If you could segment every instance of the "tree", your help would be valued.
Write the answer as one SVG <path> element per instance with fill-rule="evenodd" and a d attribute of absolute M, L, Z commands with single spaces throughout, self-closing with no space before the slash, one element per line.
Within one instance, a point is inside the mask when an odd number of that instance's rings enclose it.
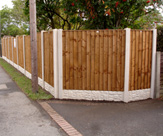
<path fill-rule="evenodd" d="M 2 36 L 4 35 L 17 36 L 15 35 L 29 34 L 29 25 L 27 17 L 24 15 L 23 6 L 24 8 L 23 4 L 23 0 L 15 0 L 11 1 L 13 2 L 13 8 L 9 8 L 6 6 L 3 7 L 1 11 L 0 9 L 1 17 Z"/>
<path fill-rule="evenodd" d="M 157 51 L 159 51 L 163 52 L 163 25 L 159 26 L 157 28 Z"/>
<path fill-rule="evenodd" d="M 134 28 L 145 29 L 153 29 L 155 27 L 155 23 L 158 23 L 163 21 L 163 17 L 158 11 L 156 12 L 151 12 L 151 13 L 138 18 L 135 22 L 134 26 L 136 27 Z"/>
<path fill-rule="evenodd" d="M 134 28 L 135 26 L 135 21 L 140 17 L 151 13 L 157 11 L 157 8 L 161 6 L 163 3 L 161 0 L 151 0 L 153 1 L 145 0 L 66 0 L 62 1 L 63 6 L 65 9 L 65 13 L 69 15 L 76 15 L 78 14 L 82 18 L 82 23 L 85 29 L 104 29 L 108 28 L 112 29 L 117 28 L 123 28 L 127 27 Z"/>
<path fill-rule="evenodd" d="M 64 13 L 64 9 L 62 5 L 62 1 L 60 0 L 36 0 L 37 20 L 37 28 L 39 31 L 43 30 L 56 29 L 54 28 L 71 29 L 75 28 L 79 29 L 81 25 L 80 24 L 79 22 L 77 25 L 76 20 L 82 19 L 78 17 L 79 16 L 68 14 L 67 15 L 65 11 Z M 29 0 L 26 0 L 25 8 L 24 11 L 27 16 L 29 16 Z M 74 19 L 75 16 L 75 21 Z"/>
<path fill-rule="evenodd" d="M 23 25 L 29 26 L 29 23 L 27 15 L 26 17 L 24 13 L 25 1 L 23 0 L 12 0 L 13 5 L 12 12 L 12 16 L 14 20 L 15 23 L 21 27 L 25 26 Z"/>

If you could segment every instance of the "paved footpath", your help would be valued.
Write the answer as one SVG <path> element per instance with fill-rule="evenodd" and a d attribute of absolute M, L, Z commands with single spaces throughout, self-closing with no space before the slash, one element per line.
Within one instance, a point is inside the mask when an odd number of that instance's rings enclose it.
<path fill-rule="evenodd" d="M 10 78 L 0 66 L 0 136 L 66 136 L 66 134 L 61 130 L 63 129 L 59 128 L 46 112 L 41 108 L 39 104 L 33 101 L 30 101 L 25 95 Z"/>

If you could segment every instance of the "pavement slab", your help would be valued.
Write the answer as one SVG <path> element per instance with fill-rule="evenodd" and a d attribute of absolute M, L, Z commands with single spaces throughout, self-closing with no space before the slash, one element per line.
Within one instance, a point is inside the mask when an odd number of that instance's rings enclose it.
<path fill-rule="evenodd" d="M 0 90 L 4 89 L 8 89 L 7 88 L 6 84 L 0 84 Z"/>

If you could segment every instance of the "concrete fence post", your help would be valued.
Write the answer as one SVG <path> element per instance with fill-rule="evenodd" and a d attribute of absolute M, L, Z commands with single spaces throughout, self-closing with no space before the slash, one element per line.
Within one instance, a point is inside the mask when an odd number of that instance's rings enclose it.
<path fill-rule="evenodd" d="M 58 89 L 59 91 L 58 86 L 59 82 L 58 77 L 58 31 L 59 30 L 55 29 L 53 31 L 53 62 L 54 66 L 53 64 L 54 72 L 54 86 L 55 94 L 55 98 L 59 98 L 58 92 L 59 93 Z"/>
<path fill-rule="evenodd" d="M 160 68 L 161 56 L 161 52 L 157 52 L 156 55 L 156 74 L 155 79 L 156 77 L 155 84 L 155 91 L 154 98 L 159 98 L 160 96 Z"/>
<path fill-rule="evenodd" d="M 152 55 L 152 62 L 151 77 L 151 89 L 150 98 L 154 98 L 154 94 L 155 84 L 155 74 L 156 60 L 156 47 L 157 33 L 157 29 L 153 29 L 153 40 Z"/>
<path fill-rule="evenodd" d="M 44 77 L 44 40 L 43 33 L 46 31 L 41 31 L 41 49 L 42 63 L 42 88 L 46 89 L 45 88 L 45 84 Z"/>
<path fill-rule="evenodd" d="M 130 28 L 126 28 L 125 31 L 126 29 L 126 36 L 125 51 L 125 70 L 124 85 L 124 100 L 123 101 L 127 103 L 129 100 L 129 74 L 130 60 L 130 30 L 131 32 Z"/>
<path fill-rule="evenodd" d="M 61 100 L 63 96 L 62 97 L 63 93 L 63 67 L 62 63 L 63 65 L 62 56 L 62 31 L 64 30 L 60 29 L 58 31 L 58 89 L 59 91 L 58 95 Z"/>

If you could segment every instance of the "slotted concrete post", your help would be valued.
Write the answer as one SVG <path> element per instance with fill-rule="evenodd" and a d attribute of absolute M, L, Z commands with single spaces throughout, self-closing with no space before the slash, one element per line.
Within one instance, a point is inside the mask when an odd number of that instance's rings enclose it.
<path fill-rule="evenodd" d="M 153 98 L 154 98 L 154 94 L 155 84 L 155 75 L 156 61 L 156 47 L 157 33 L 157 29 L 153 29 L 153 40 L 152 55 L 152 62 L 151 77 L 151 92 L 150 97 Z"/>
<path fill-rule="evenodd" d="M 63 95 L 62 97 L 63 93 L 63 68 L 62 53 L 62 31 L 64 30 L 60 29 L 58 31 L 58 75 L 59 73 L 58 77 L 59 81 L 58 85 L 60 86 L 58 86 L 59 92 L 59 98 L 62 99 Z"/>
<path fill-rule="evenodd" d="M 130 60 L 130 30 L 131 32 L 130 28 L 126 28 L 125 31 L 126 29 L 126 36 L 125 51 L 125 70 L 124 85 L 124 100 L 123 101 L 127 103 L 128 103 L 129 99 L 129 74 Z"/>

